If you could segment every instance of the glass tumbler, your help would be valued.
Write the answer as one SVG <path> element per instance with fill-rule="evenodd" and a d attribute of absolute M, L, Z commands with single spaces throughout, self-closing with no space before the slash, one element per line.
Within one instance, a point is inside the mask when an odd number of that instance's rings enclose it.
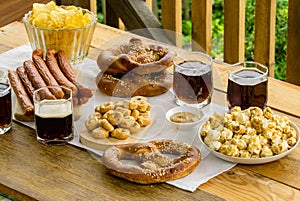
<path fill-rule="evenodd" d="M 74 138 L 74 133 L 73 107 L 72 94 L 72 90 L 62 86 L 47 86 L 36 90 L 33 95 L 34 107 L 35 115 L 34 113 L 37 138 L 38 141 L 44 144 L 49 145 L 58 145 L 65 144 Z M 61 88 L 64 92 L 64 97 L 60 99 L 52 99 L 46 94 L 54 90 L 60 90 Z"/>
<path fill-rule="evenodd" d="M 4 134 L 8 132 L 11 128 L 12 124 L 12 105 L 11 88 L 6 72 L 2 70 L 0 70 L 0 134 Z"/>
<path fill-rule="evenodd" d="M 209 55 L 199 52 L 186 52 L 179 55 L 174 58 L 174 69 L 173 88 L 176 98 L 176 103 L 179 105 L 191 106 L 192 107 L 201 108 L 209 104 L 211 100 L 213 90 L 212 69 L 212 59 Z"/>
<path fill-rule="evenodd" d="M 260 63 L 249 61 L 244 61 L 246 62 L 241 62 L 233 65 L 229 67 L 228 76 L 227 98 L 229 109 L 235 106 L 239 106 L 243 109 L 246 109 L 252 106 L 263 108 L 267 105 L 268 85 L 268 68 Z"/>

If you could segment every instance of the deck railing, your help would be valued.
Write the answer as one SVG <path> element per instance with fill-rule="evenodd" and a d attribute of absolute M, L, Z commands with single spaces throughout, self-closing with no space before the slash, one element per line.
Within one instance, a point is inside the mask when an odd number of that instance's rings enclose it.
<path fill-rule="evenodd" d="M 162 27 L 167 30 L 172 30 L 174 34 L 170 37 L 176 46 L 181 47 L 182 25 L 182 0 L 161 0 L 161 24 L 155 19 L 155 15 L 151 12 L 152 0 L 106 0 L 106 6 L 107 10 L 106 15 L 108 24 L 118 27 L 120 22 L 115 19 L 121 18 L 124 23 L 125 27 L 129 30 L 141 28 L 155 28 Z M 255 7 L 255 20 L 254 61 L 260 62 L 269 68 L 269 75 L 274 77 L 275 55 L 275 46 L 276 0 L 256 0 Z M 228 63 L 235 63 L 244 60 L 245 50 L 245 10 L 246 0 L 224 0 L 224 61 Z M 286 81 L 295 84 L 300 85 L 300 62 L 298 61 L 300 56 L 300 0 L 289 0 L 288 17 L 287 56 Z M 206 53 L 211 54 L 212 44 L 212 0 L 192 0 L 191 8 L 192 30 L 192 50 L 199 51 L 199 47 L 203 48 Z M 149 37 L 156 39 L 154 35 L 149 34 Z M 145 10 L 148 4 L 149 9 Z M 134 18 L 138 19 L 135 22 Z"/>

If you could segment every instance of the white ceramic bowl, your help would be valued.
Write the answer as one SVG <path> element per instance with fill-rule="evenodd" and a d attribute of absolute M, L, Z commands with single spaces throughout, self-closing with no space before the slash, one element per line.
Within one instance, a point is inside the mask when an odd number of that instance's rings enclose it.
<path fill-rule="evenodd" d="M 166 119 L 177 128 L 182 130 L 186 130 L 191 129 L 197 125 L 203 120 L 204 114 L 201 110 L 196 108 L 184 106 L 180 106 L 172 108 L 171 109 L 167 111 L 166 115 Z M 189 112 L 195 114 L 200 119 L 197 121 L 186 123 L 177 123 L 170 120 L 170 117 L 174 114 L 178 112 Z"/>
<path fill-rule="evenodd" d="M 212 153 L 214 155 L 219 158 L 229 162 L 244 164 L 262 164 L 275 161 L 286 156 L 287 155 L 293 150 L 297 147 L 300 141 L 300 133 L 299 129 L 295 123 L 291 122 L 291 126 L 295 128 L 297 135 L 297 141 L 296 143 L 293 147 L 286 151 L 280 154 L 267 157 L 259 158 L 245 158 L 235 157 L 229 156 L 213 150 L 209 148 L 203 140 L 200 134 L 201 130 L 202 130 L 202 126 L 199 128 L 198 135 L 202 144 L 203 144 L 205 148 L 210 150 Z"/>

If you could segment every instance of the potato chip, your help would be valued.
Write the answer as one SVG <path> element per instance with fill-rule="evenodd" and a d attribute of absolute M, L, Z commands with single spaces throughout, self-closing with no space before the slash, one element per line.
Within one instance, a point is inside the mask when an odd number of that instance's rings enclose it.
<path fill-rule="evenodd" d="M 81 9 L 74 6 L 61 7 L 56 5 L 55 2 L 52 1 L 46 4 L 36 3 L 33 4 L 32 14 L 29 22 L 33 25 L 42 28 L 52 30 L 59 30 L 72 29 L 81 28 L 87 25 L 92 22 L 93 18 L 92 14 L 87 13 L 83 13 Z"/>

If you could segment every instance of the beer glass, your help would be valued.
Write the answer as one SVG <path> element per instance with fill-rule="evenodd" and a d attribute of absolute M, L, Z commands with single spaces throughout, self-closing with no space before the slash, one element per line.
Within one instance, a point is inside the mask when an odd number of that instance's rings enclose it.
<path fill-rule="evenodd" d="M 12 103 L 11 92 L 11 88 L 7 75 L 5 71 L 0 70 L 0 134 L 4 134 L 10 130 L 11 129 L 12 121 Z"/>
<path fill-rule="evenodd" d="M 268 68 L 262 64 L 255 62 L 247 61 L 245 62 L 241 62 L 233 65 L 229 67 L 229 74 L 227 92 L 227 100 L 229 105 L 229 109 L 235 106 L 239 106 L 243 109 L 246 109 L 252 106 L 256 106 L 261 108 L 265 107 L 267 103 L 267 99 L 268 73 Z"/>
<path fill-rule="evenodd" d="M 35 115 L 35 124 L 36 128 L 37 140 L 42 143 L 48 145 L 58 145 L 65 144 L 74 138 L 73 114 L 72 90 L 68 88 L 61 86 L 46 86 L 48 87 L 43 87 L 35 91 L 33 95 Z M 51 99 L 51 95 L 50 97 L 46 95 L 51 91 L 61 88 L 64 92 L 64 97 L 61 99 Z"/>
<path fill-rule="evenodd" d="M 179 105 L 191 106 L 192 107 L 201 108 L 205 106 L 211 102 L 212 93 L 213 89 L 212 70 L 212 58 L 204 53 L 198 52 L 184 52 L 174 58 L 174 69 L 173 88 L 176 98 L 176 103 Z"/>

